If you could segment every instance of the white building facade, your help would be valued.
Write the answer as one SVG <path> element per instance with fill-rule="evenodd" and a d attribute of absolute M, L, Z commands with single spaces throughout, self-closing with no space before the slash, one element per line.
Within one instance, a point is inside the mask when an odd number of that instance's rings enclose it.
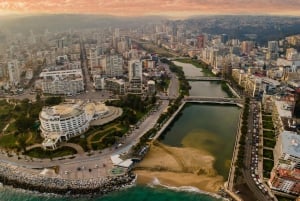
<path fill-rule="evenodd" d="M 62 95 L 75 95 L 83 91 L 84 91 L 84 82 L 83 78 L 82 71 L 81 69 L 75 69 L 71 70 L 67 70 L 55 71 L 43 72 L 39 75 L 42 80 L 42 89 L 43 93 L 49 94 Z"/>
<path fill-rule="evenodd" d="M 65 103 L 58 105 L 50 107 L 44 107 L 39 115 L 39 119 L 41 123 L 40 128 L 42 132 L 42 137 L 45 138 L 42 144 L 45 149 L 56 149 L 59 142 L 69 140 L 70 138 L 81 134 L 88 130 L 91 121 L 96 120 L 107 114 L 110 110 L 103 103 L 99 103 L 79 101 L 75 103 Z"/>

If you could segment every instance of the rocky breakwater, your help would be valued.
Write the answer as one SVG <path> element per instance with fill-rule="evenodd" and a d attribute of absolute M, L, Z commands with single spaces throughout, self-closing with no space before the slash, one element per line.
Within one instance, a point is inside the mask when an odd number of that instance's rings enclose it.
<path fill-rule="evenodd" d="M 23 168 L 14 166 L 7 164 L 0 163 L 0 181 L 5 185 L 9 185 L 15 188 L 18 188 L 46 193 L 52 193 L 66 195 L 74 195 L 95 194 L 102 195 L 110 192 L 119 190 L 129 185 L 133 184 L 136 175 L 129 173 L 121 176 L 101 178 L 85 179 L 65 179 L 57 177 L 48 177 L 38 174 L 31 173 L 28 169 Z"/>

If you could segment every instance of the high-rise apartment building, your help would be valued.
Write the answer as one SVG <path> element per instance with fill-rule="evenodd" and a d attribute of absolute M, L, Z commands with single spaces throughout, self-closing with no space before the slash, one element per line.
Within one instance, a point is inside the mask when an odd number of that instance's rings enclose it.
<path fill-rule="evenodd" d="M 129 86 L 129 90 L 127 90 L 131 93 L 138 93 L 138 94 L 142 92 L 142 62 L 138 60 L 131 60 L 130 62 L 129 60 L 128 69 Z"/>
<path fill-rule="evenodd" d="M 138 60 L 132 60 L 130 61 L 129 62 L 128 68 L 129 76 L 129 82 L 134 78 L 142 80 L 142 62 Z"/>
<path fill-rule="evenodd" d="M 200 50 L 200 48 L 204 48 L 204 35 L 199 35 L 197 38 L 197 46 Z"/>
<path fill-rule="evenodd" d="M 110 55 L 106 57 L 106 68 L 105 72 L 108 77 L 119 77 L 123 75 L 123 59 L 121 55 Z"/>
<path fill-rule="evenodd" d="M 12 60 L 8 62 L 7 66 L 9 78 L 9 83 L 10 81 L 11 85 L 18 85 L 16 84 L 20 83 L 20 79 L 21 71 L 20 67 L 19 62 L 18 60 Z"/>
<path fill-rule="evenodd" d="M 80 92 L 84 91 L 84 83 L 83 79 L 82 70 L 80 69 L 75 69 L 71 70 L 61 70 L 55 71 L 43 72 L 39 75 L 42 80 L 42 87 L 43 93 L 49 94 L 64 95 L 75 95 Z"/>
<path fill-rule="evenodd" d="M 246 55 L 250 54 L 251 50 L 252 51 L 254 47 L 254 42 L 252 41 L 243 41 L 241 44 L 241 52 L 244 54 L 248 54 Z"/>

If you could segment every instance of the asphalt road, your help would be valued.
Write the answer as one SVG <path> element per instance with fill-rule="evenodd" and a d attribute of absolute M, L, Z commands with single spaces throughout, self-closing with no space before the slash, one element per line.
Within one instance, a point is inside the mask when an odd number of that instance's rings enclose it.
<path fill-rule="evenodd" d="M 80 43 L 81 59 L 81 65 L 84 78 L 85 88 L 86 92 L 88 92 L 94 89 L 93 83 L 91 79 L 90 74 L 88 69 L 86 52 L 84 43 L 83 42 L 82 40 Z"/>
<path fill-rule="evenodd" d="M 50 160 L 51 159 L 35 159 L 31 160 L 30 157 L 22 156 L 20 154 L 20 157 L 15 154 L 12 154 L 13 156 L 8 157 L 5 151 L 0 151 L 0 161 L 5 163 L 23 167 L 28 168 L 41 168 L 50 167 L 58 165 L 64 170 L 68 169 L 68 171 L 70 167 L 76 167 L 85 166 L 85 164 L 90 167 L 91 164 L 104 164 L 110 162 L 110 156 L 115 154 L 119 154 L 128 152 L 132 146 L 139 142 L 139 138 L 150 129 L 154 127 L 160 115 L 167 109 L 170 100 L 161 100 L 158 104 L 158 108 L 152 111 L 148 114 L 136 124 L 135 128 L 128 135 L 124 137 L 113 147 L 107 148 L 103 150 L 99 151 L 93 151 L 89 154 L 85 153 L 81 154 L 77 154 L 75 158 L 70 158 L 66 157 L 62 160 L 58 158 Z M 111 93 L 104 91 L 100 93 L 91 90 L 85 93 L 84 93 L 72 98 L 98 99 L 100 95 L 104 100 L 111 96 Z M 172 96 L 177 97 L 178 95 L 178 80 L 175 75 L 171 74 L 172 77 L 168 92 L 169 91 Z M 117 144 L 123 144 L 120 146 Z"/>
<path fill-rule="evenodd" d="M 253 179 L 251 175 L 252 174 L 251 169 L 251 164 L 253 167 L 252 157 L 251 157 L 253 149 L 252 150 L 253 144 L 253 134 L 254 124 L 254 120 L 258 120 L 256 116 L 256 114 L 254 110 L 254 104 L 257 105 L 257 103 L 253 101 L 252 102 L 253 104 L 250 103 L 250 109 L 248 121 L 248 128 L 251 132 L 247 132 L 246 142 L 245 149 L 245 157 L 244 159 L 245 167 L 242 172 L 243 172 L 244 179 L 247 184 L 249 188 L 253 193 L 257 200 L 262 201 L 269 201 L 274 199 L 269 196 L 269 195 L 263 192 L 258 187 Z M 262 160 L 258 160 L 258 164 L 262 162 Z"/>

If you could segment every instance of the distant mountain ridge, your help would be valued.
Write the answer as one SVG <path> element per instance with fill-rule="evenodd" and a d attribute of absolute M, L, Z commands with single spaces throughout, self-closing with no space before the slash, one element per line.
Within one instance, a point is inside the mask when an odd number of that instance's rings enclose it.
<path fill-rule="evenodd" d="M 11 16 L 0 16 L 0 20 L 1 28 L 12 31 L 21 32 L 27 32 L 31 30 L 38 32 L 43 31 L 47 29 L 51 31 L 64 31 L 70 29 L 81 29 L 98 28 L 110 26 L 114 27 L 115 26 L 121 28 L 129 24 L 136 25 L 146 23 L 157 23 L 167 18 L 160 16 L 142 16 L 137 18 L 133 17 L 123 17 L 104 15 L 96 15 L 74 14 L 52 14 L 50 15 L 43 15 Z"/>

